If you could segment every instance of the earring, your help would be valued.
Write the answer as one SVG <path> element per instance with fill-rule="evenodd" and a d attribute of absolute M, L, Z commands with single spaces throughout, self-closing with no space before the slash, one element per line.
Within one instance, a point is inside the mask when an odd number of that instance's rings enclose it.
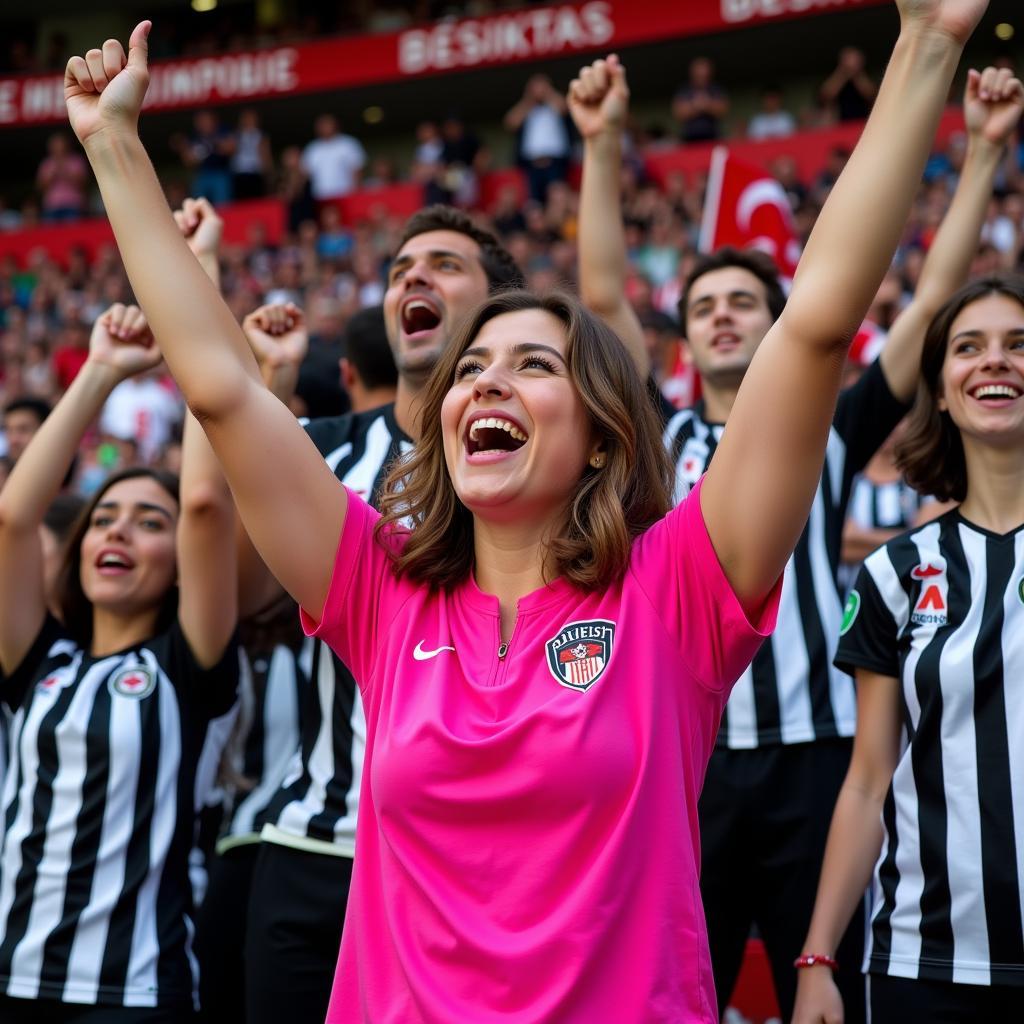
<path fill-rule="evenodd" d="M 601 452 L 597 452 L 589 459 L 589 465 L 595 469 L 602 469 L 605 463 L 605 454 Z"/>

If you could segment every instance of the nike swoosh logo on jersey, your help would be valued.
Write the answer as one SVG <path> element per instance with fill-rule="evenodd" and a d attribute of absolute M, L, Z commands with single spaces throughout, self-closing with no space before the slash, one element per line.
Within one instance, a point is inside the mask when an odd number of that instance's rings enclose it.
<path fill-rule="evenodd" d="M 413 652 L 414 659 L 418 661 L 423 661 L 431 659 L 443 652 L 448 651 L 454 652 L 455 648 L 451 646 L 443 646 L 431 651 L 423 650 L 423 643 L 421 640 L 416 646 Z"/>

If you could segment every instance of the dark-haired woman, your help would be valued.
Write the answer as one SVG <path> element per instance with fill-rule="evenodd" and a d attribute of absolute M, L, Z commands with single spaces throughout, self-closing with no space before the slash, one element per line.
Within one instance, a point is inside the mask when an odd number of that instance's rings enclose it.
<path fill-rule="evenodd" d="M 698 885 L 697 797 L 728 689 L 773 624 L 782 570 L 803 526 L 819 476 L 846 348 L 892 255 L 964 40 L 985 7 L 984 0 L 912 0 L 902 6 L 903 28 L 869 125 L 811 238 L 786 311 L 758 349 L 712 467 L 687 500 L 668 512 L 670 470 L 646 391 L 617 337 L 569 298 L 510 293 L 489 298 L 456 332 L 428 381 L 422 400 L 422 438 L 397 471 L 383 519 L 338 482 L 286 410 L 263 389 L 243 335 L 175 231 L 136 129 L 147 83 L 147 22 L 135 28 L 128 58 L 115 40 L 68 63 L 68 113 L 94 169 L 134 288 L 156 330 L 169 365 L 217 451 L 248 531 L 270 568 L 306 611 L 305 627 L 328 641 L 352 670 L 364 699 L 367 733 L 358 847 L 329 1020 L 386 1022 L 711 1022 L 717 1015 Z"/>
<path fill-rule="evenodd" d="M 0 497 L 0 697 L 12 714 L 11 751 L 3 797 L 4 831 L 0 857 L 0 1017 L 6 1024 L 77 1021 L 123 1024 L 191 1020 L 196 990 L 188 867 L 196 810 L 210 785 L 233 718 L 237 675 L 232 505 L 217 465 L 198 426 L 189 423 L 180 499 L 177 479 L 154 469 L 125 470 L 109 479 L 92 499 L 71 536 L 56 596 L 60 619 L 48 611 L 40 526 L 84 432 L 117 382 L 157 364 L 160 355 L 137 308 L 114 306 L 93 328 L 88 359 L 66 394 L 28 445 Z"/>
<path fill-rule="evenodd" d="M 873 873 L 871 937 L 865 960 L 874 1023 L 1006 1021 L 1024 1019 L 1024 278 L 978 279 L 956 294 L 931 323 L 923 350 L 921 385 L 897 459 L 911 484 L 959 507 L 890 541 L 867 558 L 848 600 L 836 664 L 857 677 L 858 728 L 849 772 L 836 806 L 806 949 L 821 962 L 800 972 L 796 1021 L 805 1024 L 836 1023 L 844 1017 L 827 958 Z"/>

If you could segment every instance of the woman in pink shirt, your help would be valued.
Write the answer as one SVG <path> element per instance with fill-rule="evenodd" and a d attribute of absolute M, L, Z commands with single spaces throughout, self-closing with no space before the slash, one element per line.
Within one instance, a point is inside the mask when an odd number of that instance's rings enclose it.
<path fill-rule="evenodd" d="M 238 325 L 184 245 L 136 132 L 147 81 L 147 22 L 133 32 L 129 56 L 112 40 L 67 65 L 69 116 L 93 166 L 131 280 L 178 383 L 218 452 L 250 535 L 273 571 L 305 610 L 303 623 L 333 644 L 360 683 L 368 731 L 355 870 L 329 1020 L 374 1022 L 712 1022 L 715 1002 L 698 887 L 697 796 L 728 689 L 773 623 L 782 569 L 804 525 L 819 477 L 846 350 L 888 264 L 910 205 L 963 43 L 986 6 L 984 0 L 904 0 L 902 31 L 866 133 L 818 221 L 783 315 L 764 341 L 748 372 L 713 465 L 689 499 L 667 514 L 668 474 L 642 385 L 616 337 L 569 298 L 512 293 L 490 299 L 457 332 L 426 386 L 418 447 L 397 470 L 382 518 L 342 487 L 287 411 L 265 390 Z M 739 342 L 724 306 L 719 351 L 726 362 Z M 751 300 L 739 291 L 722 299 L 731 307 Z M 412 291 L 422 267 L 405 269 Z"/>

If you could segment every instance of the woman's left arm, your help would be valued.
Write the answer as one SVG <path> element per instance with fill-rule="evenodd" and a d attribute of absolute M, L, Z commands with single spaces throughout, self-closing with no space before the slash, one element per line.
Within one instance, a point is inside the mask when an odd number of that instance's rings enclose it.
<path fill-rule="evenodd" d="M 715 550 L 729 581 L 749 614 L 758 613 L 781 574 L 805 524 L 818 483 L 848 347 L 889 264 L 910 209 L 964 43 L 987 6 L 987 0 L 898 0 L 902 28 L 877 99 L 860 141 L 822 211 L 800 263 L 786 309 L 761 344 L 744 379 L 722 439 L 701 490 L 702 509 Z"/>
<path fill-rule="evenodd" d="M 186 411 L 182 451 L 181 506 L 178 530 L 179 602 L 179 623 L 192 652 L 203 669 L 212 667 L 220 661 L 237 624 L 237 594 L 236 515 L 231 493 L 208 439 L 192 413 Z M 174 219 L 206 274 L 219 290 L 220 280 L 218 256 L 223 223 L 207 199 L 187 200 Z"/>

